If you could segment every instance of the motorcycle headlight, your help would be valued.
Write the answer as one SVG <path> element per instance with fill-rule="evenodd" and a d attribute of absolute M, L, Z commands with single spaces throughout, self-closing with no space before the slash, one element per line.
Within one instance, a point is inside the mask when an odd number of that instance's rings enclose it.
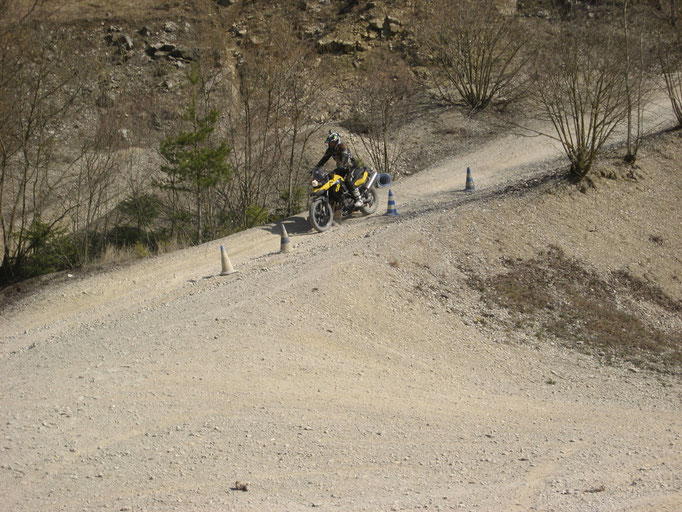
<path fill-rule="evenodd" d="M 313 181 L 312 179 L 312 186 L 314 187 L 318 187 L 319 185 L 319 184 L 318 180 L 314 179 Z"/>

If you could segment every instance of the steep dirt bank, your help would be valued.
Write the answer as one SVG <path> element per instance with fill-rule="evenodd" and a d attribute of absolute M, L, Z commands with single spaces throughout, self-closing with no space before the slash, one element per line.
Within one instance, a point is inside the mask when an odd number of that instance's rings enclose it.
<path fill-rule="evenodd" d="M 280 255 L 277 227 L 265 226 L 194 248 L 102 273 L 67 278 L 0 311 L 0 339 L 2 451 L 0 455 L 1 510 L 305 510 L 315 506 L 325 510 L 678 510 L 682 502 L 680 378 L 567 348 L 562 341 L 504 323 L 511 313 L 481 301 L 481 292 L 471 285 L 471 276 L 494 277 L 508 270 L 510 261 L 529 261 L 554 245 L 603 278 L 620 269 L 658 285 L 671 300 L 682 300 L 679 132 L 653 140 L 644 148 L 637 180 L 598 180 L 598 189 L 585 193 L 545 178 L 557 165 L 557 147 L 537 139 L 503 138 L 399 182 L 393 188 L 400 217 L 356 218 L 322 235 L 308 232 L 303 216 L 286 221 L 296 252 Z M 680 332 L 680 317 L 647 300 L 638 301 L 644 320 L 658 319 L 665 332 Z M 239 274 L 220 278 L 219 244 L 225 244 Z M 473 167 L 477 192 L 463 193 L 465 167 Z M 249 483 L 247 492 L 233 490 L 236 479 Z"/>

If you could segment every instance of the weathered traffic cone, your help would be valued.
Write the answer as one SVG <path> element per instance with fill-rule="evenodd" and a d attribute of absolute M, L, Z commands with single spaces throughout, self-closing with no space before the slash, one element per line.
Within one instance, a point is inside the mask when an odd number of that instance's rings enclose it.
<path fill-rule="evenodd" d="M 387 213 L 386 211 L 385 215 L 390 216 L 395 216 L 399 215 L 396 208 L 395 203 L 393 196 L 392 190 L 390 189 L 389 188 L 388 198 Z"/>
<path fill-rule="evenodd" d="M 467 192 L 471 192 L 475 191 L 475 187 L 473 178 L 469 167 L 467 167 L 465 190 Z"/>
<path fill-rule="evenodd" d="M 222 270 L 220 275 L 227 275 L 232 274 L 238 272 L 238 271 L 234 269 L 225 249 L 224 245 L 221 245 L 221 256 Z"/>
<path fill-rule="evenodd" d="M 281 224 L 281 248 L 280 253 L 289 253 L 293 251 L 293 248 L 288 234 L 284 224 Z"/>

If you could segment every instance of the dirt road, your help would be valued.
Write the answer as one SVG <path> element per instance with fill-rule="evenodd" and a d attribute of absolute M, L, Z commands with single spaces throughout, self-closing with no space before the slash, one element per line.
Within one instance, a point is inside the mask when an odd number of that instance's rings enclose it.
<path fill-rule="evenodd" d="M 502 193 L 507 185 L 539 177 L 555 165 L 560 150 L 545 139 L 509 135 L 392 185 L 400 215 L 352 219 L 322 235 L 309 232 L 304 215 L 285 221 L 296 252 L 280 255 L 278 226 L 259 227 L 227 238 L 102 273 L 65 277 L 0 312 L 1 423 L 0 510 L 154 510 L 439 510 L 676 511 L 682 509 L 682 422 L 679 380 L 622 366 L 612 366 L 553 344 L 482 326 L 475 295 L 457 273 L 460 261 L 489 272 L 504 257 L 519 257 L 556 242 L 598 267 L 602 252 L 619 251 L 625 265 L 641 260 L 641 246 L 617 242 L 639 226 L 636 216 L 591 240 L 580 228 L 604 207 L 595 198 L 546 198 L 532 202 Z M 649 222 L 667 218 L 673 244 L 652 261 L 652 272 L 679 253 L 679 210 L 657 212 L 646 195 L 657 188 L 651 182 L 629 206 Z M 220 245 L 224 243 L 237 274 L 220 277 Z M 674 205 L 679 183 L 660 192 L 660 205 Z M 463 192 L 466 166 L 472 168 L 477 190 L 473 195 Z M 443 293 L 458 304 L 457 311 L 443 307 Z M 602 198 L 623 194 L 615 185 Z M 235 489 L 235 481 L 247 483 L 247 491 Z M 568 222 L 561 208 L 575 213 Z"/>

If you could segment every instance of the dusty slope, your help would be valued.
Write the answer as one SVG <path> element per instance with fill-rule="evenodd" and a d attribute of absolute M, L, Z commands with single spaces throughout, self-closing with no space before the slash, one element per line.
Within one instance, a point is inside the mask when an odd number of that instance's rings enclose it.
<path fill-rule="evenodd" d="M 278 255 L 279 233 L 270 226 L 102 274 L 66 279 L 0 312 L 1 422 L 3 439 L 0 463 L 0 510 L 301 510 L 316 506 L 329 510 L 678 510 L 682 504 L 680 382 L 674 378 L 602 365 L 599 360 L 496 328 L 477 325 L 478 298 L 465 284 L 463 265 L 490 274 L 501 268 L 502 258 L 527 258 L 555 243 L 600 272 L 622 267 L 660 282 L 671 296 L 680 299 L 680 162 L 676 135 L 650 148 L 640 182 L 605 182 L 599 194 L 553 194 L 521 187 L 522 193 L 502 194 L 506 186 L 538 178 L 555 164 L 556 148 L 541 139 L 506 137 L 394 185 L 400 216 L 355 219 L 322 235 L 309 233 L 302 217 L 286 222 L 297 252 Z M 239 274 L 220 278 L 219 243 L 224 243 Z M 465 166 L 473 166 L 477 193 L 462 193 Z M 236 480 L 249 481 L 249 492 L 230 490 Z M 365 276 L 362 285 L 348 283 L 348 275 Z M 652 233 L 665 243 L 651 244 Z"/>

